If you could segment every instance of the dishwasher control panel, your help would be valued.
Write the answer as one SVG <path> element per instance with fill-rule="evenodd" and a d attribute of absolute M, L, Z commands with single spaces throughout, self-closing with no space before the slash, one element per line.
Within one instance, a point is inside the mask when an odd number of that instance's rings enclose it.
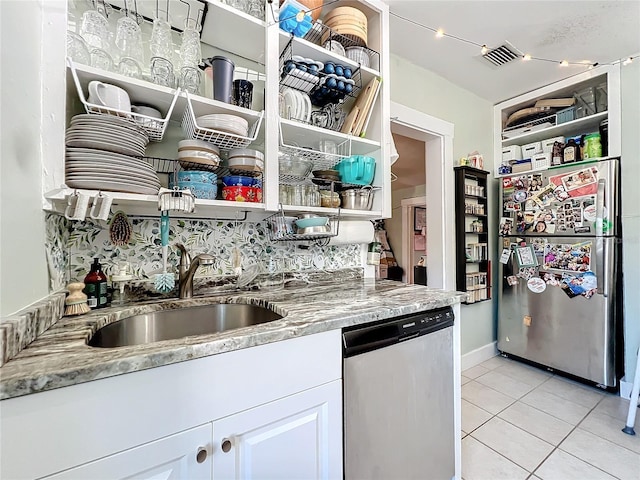
<path fill-rule="evenodd" d="M 387 319 L 373 323 L 343 328 L 343 357 L 347 357 L 363 353 L 428 334 L 453 325 L 454 315 L 451 306 L 440 309 L 428 311 Z"/>

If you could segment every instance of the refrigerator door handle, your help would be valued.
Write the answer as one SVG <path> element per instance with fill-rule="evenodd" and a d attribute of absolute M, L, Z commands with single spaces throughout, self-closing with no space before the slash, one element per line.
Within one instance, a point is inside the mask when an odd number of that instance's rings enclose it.
<path fill-rule="evenodd" d="M 605 191 L 606 183 L 606 179 L 599 179 L 598 181 L 596 197 L 596 212 L 595 233 L 598 237 L 603 235 L 605 215 L 604 212 L 605 207 L 604 202 Z"/>
<path fill-rule="evenodd" d="M 609 239 L 597 238 L 596 241 L 596 261 L 595 263 L 597 283 L 597 293 L 607 297 L 610 290 L 610 267 L 611 269 L 610 256 Z"/>

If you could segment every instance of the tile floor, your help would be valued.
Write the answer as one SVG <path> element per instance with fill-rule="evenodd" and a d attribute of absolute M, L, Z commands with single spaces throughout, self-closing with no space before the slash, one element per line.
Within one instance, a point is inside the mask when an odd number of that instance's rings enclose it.
<path fill-rule="evenodd" d="M 607 479 L 640 480 L 640 412 L 637 416 L 635 428 L 638 435 L 630 436 L 621 432 L 628 412 L 628 401 L 621 398 L 526 365 L 500 357 L 496 357 L 462 372 L 462 476 L 464 480 L 576 480 Z"/>

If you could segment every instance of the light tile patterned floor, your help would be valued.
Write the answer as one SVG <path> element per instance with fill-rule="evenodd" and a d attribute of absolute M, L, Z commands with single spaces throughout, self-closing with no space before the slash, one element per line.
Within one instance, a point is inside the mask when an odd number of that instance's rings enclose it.
<path fill-rule="evenodd" d="M 635 428 L 639 435 L 631 436 L 622 433 L 628 409 L 628 401 L 621 398 L 526 365 L 500 357 L 496 357 L 462 372 L 462 475 L 464 480 L 592 480 L 605 479 L 640 480 L 640 411 L 637 416 Z"/>

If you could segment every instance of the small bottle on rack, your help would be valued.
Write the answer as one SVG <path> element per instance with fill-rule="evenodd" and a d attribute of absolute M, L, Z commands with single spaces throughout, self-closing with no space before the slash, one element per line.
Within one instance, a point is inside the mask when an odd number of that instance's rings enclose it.
<path fill-rule="evenodd" d="M 103 272 L 98 258 L 94 258 L 94 261 L 89 272 L 84 279 L 85 287 L 84 292 L 87 296 L 87 303 L 91 309 L 106 307 L 108 302 L 107 279 L 106 275 Z"/>

